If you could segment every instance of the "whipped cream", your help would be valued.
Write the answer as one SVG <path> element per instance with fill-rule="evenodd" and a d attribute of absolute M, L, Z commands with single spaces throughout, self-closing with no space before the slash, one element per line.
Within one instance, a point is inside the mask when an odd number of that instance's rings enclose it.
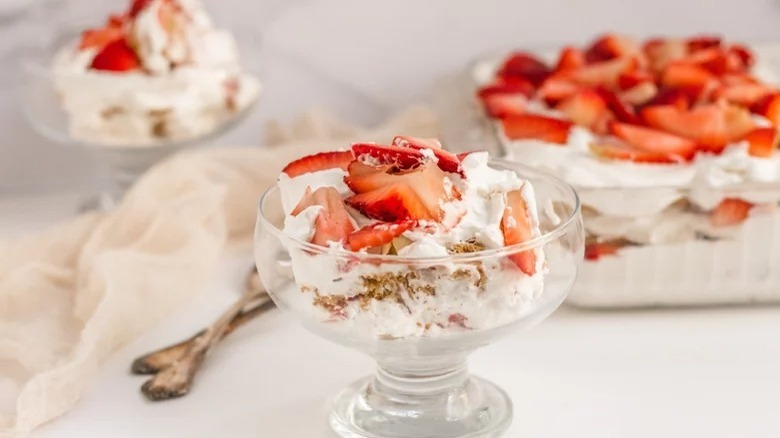
<path fill-rule="evenodd" d="M 546 266 L 543 252 L 536 248 L 536 269 L 534 275 L 524 274 L 509 258 L 493 256 L 461 263 L 451 250 L 454 245 L 468 241 L 489 249 L 505 247 L 500 223 L 506 206 L 505 193 L 520 189 L 528 209 L 534 235 L 540 234 L 535 195 L 530 183 L 519 178 L 515 172 L 489 168 L 487 152 L 469 154 L 462 162 L 465 179 L 453 173 L 446 176 L 461 194 L 461 198 L 444 205 L 446 224 L 454 215 L 456 224 L 448 229 L 440 224 L 421 221 L 418 226 L 402 234 L 407 244 L 398 250 L 399 261 L 388 255 L 382 262 L 370 261 L 361 262 L 359 257 L 349 256 L 340 242 L 331 242 L 330 248 L 334 252 L 317 253 L 299 248 L 295 241 L 288 244 L 295 281 L 300 291 L 291 291 L 289 303 L 316 320 L 329 322 L 334 327 L 374 338 L 397 338 L 427 336 L 497 327 L 514 321 L 523 316 L 542 292 Z M 342 180 L 348 174 L 339 168 L 304 174 L 291 178 L 284 174 L 279 177 L 279 187 L 286 218 L 283 231 L 290 238 L 307 241 L 312 235 L 318 211 L 309 207 L 293 218 L 290 214 L 307 188 L 334 187 L 345 197 L 352 193 Z M 374 299 L 366 292 L 373 287 L 398 292 L 395 299 Z M 349 211 L 358 224 L 375 222 L 353 210 Z M 410 266 L 410 259 L 419 259 L 418 266 Z"/>
<path fill-rule="evenodd" d="M 53 80 L 69 119 L 71 135 L 77 139 L 103 145 L 144 146 L 162 142 L 193 139 L 213 132 L 250 106 L 260 93 L 260 83 L 256 78 L 242 71 L 236 41 L 229 32 L 214 28 L 202 5 L 197 0 L 177 0 L 181 10 L 176 16 L 176 32 L 168 32 L 160 22 L 159 12 L 164 0 L 154 0 L 127 24 L 128 37 L 132 42 L 144 70 L 121 72 L 94 70 L 89 67 L 99 50 L 93 49 L 79 50 L 76 43 L 63 48 L 56 54 L 52 68 Z"/>

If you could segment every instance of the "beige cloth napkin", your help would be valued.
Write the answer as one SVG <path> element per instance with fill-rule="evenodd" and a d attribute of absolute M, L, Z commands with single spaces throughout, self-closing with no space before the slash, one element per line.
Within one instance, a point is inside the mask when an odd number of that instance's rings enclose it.
<path fill-rule="evenodd" d="M 412 108 L 373 131 L 361 131 L 338 122 L 322 111 L 311 112 L 289 127 L 269 126 L 267 148 L 214 149 L 179 155 L 153 168 L 133 187 L 116 211 L 85 215 L 40 235 L 0 244 L 0 436 L 19 436 L 66 412 L 79 398 L 80 394 L 112 351 L 124 345 L 193 297 L 212 273 L 216 262 L 228 244 L 249 239 L 253 231 L 259 194 L 273 182 L 284 165 L 296 157 L 315 151 L 346 147 L 352 141 L 388 141 L 396 134 L 438 136 L 438 124 L 432 112 L 425 108 Z"/>

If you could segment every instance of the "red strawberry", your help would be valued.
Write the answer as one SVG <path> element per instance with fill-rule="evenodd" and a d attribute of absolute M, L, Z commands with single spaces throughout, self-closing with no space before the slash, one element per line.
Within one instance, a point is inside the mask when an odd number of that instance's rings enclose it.
<path fill-rule="evenodd" d="M 483 100 L 487 97 L 494 94 L 523 94 L 528 97 L 531 97 L 534 93 L 535 88 L 532 83 L 525 79 L 517 77 L 506 77 L 492 84 L 490 84 L 479 89 L 477 94 L 479 98 Z"/>
<path fill-rule="evenodd" d="M 335 168 L 347 170 L 349 163 L 355 159 L 351 151 L 337 151 L 333 152 L 323 152 L 303 157 L 288 164 L 282 171 L 292 178 L 303 174 Z"/>
<path fill-rule="evenodd" d="M 758 80 L 746 73 L 736 73 L 732 72 L 723 75 L 719 78 L 722 84 L 726 86 L 740 85 L 744 85 L 759 84 Z"/>
<path fill-rule="evenodd" d="M 694 52 L 706 49 L 717 48 L 721 46 L 721 38 L 718 36 L 705 35 L 701 35 L 690 38 L 686 41 L 689 52 Z"/>
<path fill-rule="evenodd" d="M 766 118 L 776 126 L 780 126 L 780 93 L 775 93 L 762 98 L 751 107 L 751 111 Z"/>
<path fill-rule="evenodd" d="M 654 78 L 652 74 L 646 71 L 640 70 L 628 72 L 623 73 L 618 76 L 617 83 L 618 87 L 622 90 L 627 90 L 635 87 L 641 84 L 654 82 Z"/>
<path fill-rule="evenodd" d="M 716 153 L 720 152 L 728 142 L 740 139 L 753 129 L 754 124 L 748 111 L 738 106 L 711 104 L 697 107 L 690 110 L 683 110 L 671 105 L 647 107 L 642 110 L 642 116 L 649 126 L 696 141 L 704 150 Z"/>
<path fill-rule="evenodd" d="M 136 54 L 124 38 L 122 38 L 109 43 L 102 48 L 93 59 L 91 64 L 91 68 L 97 70 L 123 72 L 138 69 L 140 66 L 140 62 Z"/>
<path fill-rule="evenodd" d="M 506 193 L 506 204 L 501 223 L 501 230 L 503 234 L 505 246 L 515 245 L 529 240 L 533 238 L 533 229 L 526 202 L 522 195 L 521 190 L 515 190 Z M 536 255 L 533 250 L 526 250 L 509 255 L 509 257 L 521 271 L 529 275 L 534 275 L 536 271 Z"/>
<path fill-rule="evenodd" d="M 499 71 L 499 76 L 518 77 L 526 79 L 535 85 L 539 85 L 550 73 L 550 69 L 546 64 L 530 54 L 523 52 L 516 52 L 509 56 Z"/>
<path fill-rule="evenodd" d="M 369 248 L 381 246 L 391 242 L 395 238 L 412 228 L 416 225 L 416 221 L 410 220 L 392 223 L 385 223 L 381 222 L 372 224 L 364 227 L 352 233 L 348 238 L 349 247 L 353 251 L 357 251 L 363 248 Z"/>
<path fill-rule="evenodd" d="M 752 131 L 743 139 L 749 143 L 749 154 L 758 157 L 771 157 L 777 148 L 778 142 L 778 134 L 777 129 L 773 127 L 767 128 L 758 128 Z"/>
<path fill-rule="evenodd" d="M 755 62 L 755 57 L 752 51 L 741 45 L 736 44 L 729 47 L 728 52 L 730 54 L 732 54 L 737 57 L 740 61 L 742 69 L 747 69 L 753 66 Z"/>
<path fill-rule="evenodd" d="M 634 57 L 623 57 L 587 65 L 568 74 L 575 82 L 589 86 L 603 86 L 612 87 L 616 85 L 620 75 L 636 70 L 639 65 L 638 60 Z"/>
<path fill-rule="evenodd" d="M 474 150 L 472 151 L 464 152 L 457 154 L 458 159 L 462 162 L 467 156 L 473 153 L 480 152 L 487 152 L 484 150 Z"/>
<path fill-rule="evenodd" d="M 767 86 L 759 84 L 741 84 L 739 85 L 723 86 L 717 89 L 713 96 L 716 99 L 724 99 L 729 102 L 749 107 L 756 103 L 764 97 L 774 92 Z"/>
<path fill-rule="evenodd" d="M 623 160 L 641 163 L 670 164 L 678 163 L 679 159 L 664 153 L 654 152 L 644 150 L 625 144 L 614 142 L 603 141 L 603 142 L 591 144 L 590 147 L 591 152 L 597 156 L 612 160 Z"/>
<path fill-rule="evenodd" d="M 672 105 L 682 110 L 686 110 L 690 107 L 690 102 L 688 97 L 685 93 L 678 89 L 663 89 L 658 92 L 655 97 L 645 104 L 645 106 Z"/>
<path fill-rule="evenodd" d="M 567 46 L 562 50 L 554 71 L 558 72 L 578 69 L 586 64 L 586 62 L 584 53 L 580 50 L 571 46 Z"/>
<path fill-rule="evenodd" d="M 345 183 L 354 193 L 362 193 L 380 188 L 395 181 L 395 178 L 389 173 L 393 170 L 393 165 L 388 165 L 372 166 L 356 160 L 350 163 L 348 167 L 348 174 L 344 178 Z"/>
<path fill-rule="evenodd" d="M 107 28 L 87 30 L 83 32 L 79 46 L 79 50 L 83 50 L 93 48 L 100 50 L 107 45 L 115 41 L 123 38 L 124 34 L 122 28 L 112 27 Z"/>
<path fill-rule="evenodd" d="M 633 107 L 623 100 L 616 94 L 612 91 L 604 87 L 600 87 L 596 89 L 596 91 L 606 103 L 608 109 L 613 113 L 617 120 L 627 123 L 636 124 L 641 124 L 641 119 L 637 116 Z"/>
<path fill-rule="evenodd" d="M 637 106 L 645 104 L 654 99 L 658 93 L 658 87 L 652 82 L 643 82 L 633 87 L 623 91 L 619 95 L 620 100 L 628 104 Z"/>
<path fill-rule="evenodd" d="M 691 160 L 695 155 L 698 146 L 693 141 L 652 129 L 643 127 L 614 122 L 610 124 L 610 132 L 617 137 L 622 139 L 632 146 L 642 150 L 664 154 L 668 156 L 670 161 L 675 162 Z"/>
<path fill-rule="evenodd" d="M 314 226 L 315 230 L 311 242 L 317 245 L 328 246 L 328 242 L 345 242 L 348 237 L 354 230 L 353 222 L 347 211 L 339 193 L 334 187 L 327 186 L 319 188 L 312 192 L 308 187 L 303 198 L 295 208 L 292 213 L 294 217 L 310 206 L 319 206 L 323 207 L 316 218 Z"/>
<path fill-rule="evenodd" d="M 693 99 L 697 99 L 706 92 L 718 85 L 717 77 L 707 70 L 699 66 L 693 64 L 682 62 L 673 62 L 667 66 L 662 75 L 661 79 L 661 83 L 664 87 L 680 89 Z"/>
<path fill-rule="evenodd" d="M 630 38 L 623 36 L 612 34 L 607 34 L 594 41 L 590 47 L 586 50 L 585 54 L 586 60 L 590 63 L 610 60 L 617 58 L 636 55 L 640 52 L 640 48 L 637 42 Z"/>
<path fill-rule="evenodd" d="M 130 7 L 128 11 L 128 15 L 134 19 L 142 10 L 146 8 L 151 4 L 153 0 L 133 0 Z"/>
<path fill-rule="evenodd" d="M 127 22 L 129 18 L 127 14 L 113 14 L 109 16 L 105 27 L 112 28 L 122 28 Z"/>
<path fill-rule="evenodd" d="M 531 139 L 535 139 L 553 143 L 566 144 L 572 123 L 564 120 L 532 114 L 524 114 L 522 115 L 508 117 L 501 120 L 505 134 L 510 140 Z"/>
<path fill-rule="evenodd" d="M 586 127 L 591 127 L 598 121 L 607 110 L 606 104 L 602 97 L 594 91 L 590 90 L 583 90 L 566 99 L 556 106 L 557 110 L 563 113 L 576 124 Z"/>
<path fill-rule="evenodd" d="M 573 95 L 584 88 L 572 80 L 565 77 L 565 75 L 556 75 L 547 79 L 538 90 L 538 96 L 545 101 L 548 105 L 552 106 L 564 99 Z"/>
<path fill-rule="evenodd" d="M 720 48 L 710 48 L 701 50 L 688 57 L 686 61 L 696 65 L 706 70 L 715 75 L 722 75 L 740 65 L 733 66 L 726 52 Z"/>
<path fill-rule="evenodd" d="M 586 260 L 593 261 L 599 260 L 602 256 L 611 256 L 616 255 L 619 250 L 625 246 L 625 244 L 610 242 L 595 242 L 586 244 L 584 256 Z"/>
<path fill-rule="evenodd" d="M 397 166 L 401 169 L 409 169 L 417 166 L 425 160 L 424 156 L 419 150 L 395 145 L 381 145 L 373 143 L 356 143 L 352 145 L 352 151 L 357 159 L 363 159 L 368 156 L 370 161 L 375 161 L 380 164 L 392 164 Z"/>
<path fill-rule="evenodd" d="M 434 155 L 437 159 L 437 164 L 440 169 L 446 172 L 455 173 L 465 177 L 460 165 L 460 161 L 455 154 L 442 148 L 441 143 L 436 139 L 426 139 L 404 136 L 396 136 L 393 140 L 394 145 L 405 147 L 417 150 L 427 149 L 431 150 Z"/>
<path fill-rule="evenodd" d="M 387 222 L 392 222 L 408 219 L 429 220 L 440 222 L 444 219 L 444 213 L 440 204 L 459 198 L 459 194 L 451 187 L 445 187 L 445 175 L 439 168 L 431 163 L 424 163 L 414 169 L 398 174 L 378 173 L 361 176 L 350 175 L 349 183 L 360 191 L 356 194 L 346 199 L 347 203 L 369 217 Z"/>
<path fill-rule="evenodd" d="M 502 118 L 507 116 L 516 115 L 524 113 L 529 99 L 524 95 L 519 93 L 513 94 L 501 94 L 497 93 L 486 97 L 483 102 L 488 115 L 493 118 Z"/>
<path fill-rule="evenodd" d="M 753 204 L 737 198 L 725 198 L 710 214 L 710 221 L 712 225 L 716 227 L 737 225 L 741 223 L 746 219 Z"/>
<path fill-rule="evenodd" d="M 395 136 L 392 141 L 393 145 L 404 147 L 411 147 L 417 149 L 442 149 L 442 144 L 438 139 L 434 138 L 422 138 L 407 136 Z"/>
<path fill-rule="evenodd" d="M 649 62 L 649 65 L 653 71 L 661 71 L 671 62 L 685 58 L 688 54 L 688 45 L 686 41 L 675 39 L 654 39 L 646 42 L 642 48 Z"/>

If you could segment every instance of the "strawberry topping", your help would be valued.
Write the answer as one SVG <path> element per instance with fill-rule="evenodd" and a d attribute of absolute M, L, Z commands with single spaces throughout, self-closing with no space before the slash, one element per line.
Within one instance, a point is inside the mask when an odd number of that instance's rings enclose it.
<path fill-rule="evenodd" d="M 744 140 L 748 142 L 750 155 L 758 157 L 771 157 L 776 151 L 778 144 L 778 132 L 776 128 L 772 127 L 766 128 L 758 128 L 750 132 L 744 139 Z"/>
<path fill-rule="evenodd" d="M 130 47 L 125 38 L 120 38 L 105 45 L 97 54 L 93 59 L 91 65 L 92 69 L 105 71 L 122 72 L 139 69 L 140 62 L 134 50 Z"/>
<path fill-rule="evenodd" d="M 311 243 L 323 246 L 328 246 L 329 242 L 345 242 L 349 235 L 354 231 L 354 227 L 352 219 L 346 209 L 343 201 L 338 191 L 333 187 L 322 187 L 312 192 L 310 188 L 307 189 L 302 199 L 292 212 L 292 216 L 296 216 L 308 207 L 315 206 L 323 207 L 316 217 L 314 228 L 314 232 Z"/>
<path fill-rule="evenodd" d="M 535 139 L 553 143 L 566 144 L 569 133 L 573 122 L 534 114 L 525 114 L 505 118 L 501 120 L 506 135 L 510 140 L 529 139 Z"/>
<path fill-rule="evenodd" d="M 349 246 L 352 251 L 356 251 L 365 248 L 379 247 L 388 243 L 405 232 L 411 229 L 416 225 L 416 221 L 410 220 L 400 222 L 388 223 L 379 222 L 364 227 L 351 234 L 348 239 Z"/>
<path fill-rule="evenodd" d="M 282 171 L 290 177 L 295 177 L 302 174 L 335 168 L 340 168 L 346 171 L 349 164 L 354 158 L 352 151 L 339 151 L 335 152 L 324 152 L 311 155 L 301 158 L 290 163 Z"/>
<path fill-rule="evenodd" d="M 504 238 L 504 242 L 506 246 L 515 245 L 530 240 L 533 236 L 533 228 L 525 199 L 522 194 L 521 190 L 516 190 L 506 193 L 506 205 L 501 222 L 501 228 Z M 536 271 L 536 255 L 533 250 L 525 250 L 508 255 L 511 261 L 523 272 L 528 275 L 533 275 Z"/>
<path fill-rule="evenodd" d="M 710 221 L 713 226 L 717 227 L 737 225 L 743 222 L 748 216 L 753 204 L 743 200 L 735 198 L 725 198 L 710 214 Z"/>

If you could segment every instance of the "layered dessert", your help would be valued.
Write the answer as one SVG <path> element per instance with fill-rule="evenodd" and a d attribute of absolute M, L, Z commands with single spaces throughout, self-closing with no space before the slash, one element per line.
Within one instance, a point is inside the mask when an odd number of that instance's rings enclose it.
<path fill-rule="evenodd" d="M 388 339 L 428 336 L 493 328 L 513 322 L 532 310 L 531 304 L 542 292 L 546 266 L 544 253 L 540 247 L 513 252 L 512 247 L 541 235 L 533 186 L 514 172 L 490 167 L 486 151 L 456 155 L 443 149 L 437 140 L 397 136 L 390 145 L 354 143 L 349 150 L 321 153 L 299 159 L 286 166 L 278 181 L 285 218 L 283 230 L 297 289 L 285 301 L 316 320 L 373 338 Z"/>
<path fill-rule="evenodd" d="M 78 41 L 61 49 L 55 57 L 52 68 L 53 80 L 68 118 L 71 135 L 77 139 L 97 144 L 141 146 L 165 142 L 193 139 L 213 132 L 247 108 L 256 100 L 260 87 L 258 80 L 242 70 L 236 40 L 228 31 L 215 28 L 199 0 L 134 0 L 125 12 L 110 16 L 103 27 L 86 30 Z"/>
<path fill-rule="evenodd" d="M 556 173 L 579 189 L 589 240 L 581 280 L 570 298 L 577 300 L 583 290 L 605 297 L 598 305 L 722 302 L 779 299 L 780 288 L 779 249 L 755 260 L 749 253 L 756 244 L 780 249 L 778 222 L 780 195 L 780 158 L 777 127 L 780 122 L 780 90 L 773 85 L 771 71 L 761 66 L 750 49 L 712 35 L 685 39 L 657 38 L 641 42 L 625 36 L 604 35 L 585 47 L 568 46 L 550 57 L 518 51 L 500 60 L 480 63 L 473 74 L 480 85 L 477 96 L 508 156 Z M 713 270 L 726 274 L 723 281 L 733 291 L 721 294 L 709 280 Z M 713 291 L 714 300 L 680 294 L 680 289 Z M 621 299 L 613 302 L 609 296 L 624 293 Z M 760 290 L 756 296 L 745 295 L 747 290 Z M 646 296 L 642 296 L 643 289 L 654 289 Z"/>

